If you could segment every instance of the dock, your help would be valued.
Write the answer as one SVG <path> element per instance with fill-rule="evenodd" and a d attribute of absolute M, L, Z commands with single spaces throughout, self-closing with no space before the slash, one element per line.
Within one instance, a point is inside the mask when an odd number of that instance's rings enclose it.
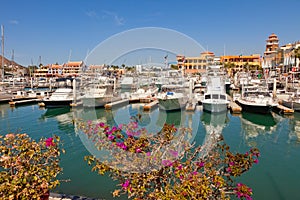
<path fill-rule="evenodd" d="M 195 111 L 197 103 L 198 102 L 188 102 L 186 106 L 186 111 Z"/>
<path fill-rule="evenodd" d="M 129 104 L 129 99 L 124 99 L 117 101 L 106 104 L 104 105 L 106 106 L 104 106 L 106 110 L 110 110 L 114 107 L 118 107 Z"/>
<path fill-rule="evenodd" d="M 70 103 L 70 107 L 73 108 L 79 107 L 83 106 L 83 102 L 81 101 L 76 101 L 78 102 L 74 102 Z"/>
<path fill-rule="evenodd" d="M 236 103 L 234 101 L 230 101 L 230 102 L 228 106 L 231 112 L 231 113 L 236 114 L 240 114 L 242 112 L 242 108 Z"/>
<path fill-rule="evenodd" d="M 153 109 L 154 108 L 156 108 L 158 104 L 158 100 L 155 100 L 143 106 L 143 110 L 145 111 L 149 111 Z"/>
<path fill-rule="evenodd" d="M 272 109 L 280 114 L 286 115 L 290 115 L 294 113 L 294 110 L 290 108 L 284 106 L 280 104 L 275 107 L 272 107 L 274 108 Z"/>
<path fill-rule="evenodd" d="M 35 103 L 41 100 L 36 98 L 30 98 L 32 99 L 27 99 L 17 100 L 9 101 L 9 105 L 12 107 L 16 106 L 17 105 L 21 105 Z"/>

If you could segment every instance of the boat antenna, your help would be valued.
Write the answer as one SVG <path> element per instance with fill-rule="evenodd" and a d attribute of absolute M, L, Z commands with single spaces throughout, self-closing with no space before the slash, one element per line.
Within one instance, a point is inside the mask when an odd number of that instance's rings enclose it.
<path fill-rule="evenodd" d="M 165 62 L 165 66 L 166 70 L 168 68 L 168 64 L 167 57 L 168 59 L 168 54 L 164 57 Z"/>

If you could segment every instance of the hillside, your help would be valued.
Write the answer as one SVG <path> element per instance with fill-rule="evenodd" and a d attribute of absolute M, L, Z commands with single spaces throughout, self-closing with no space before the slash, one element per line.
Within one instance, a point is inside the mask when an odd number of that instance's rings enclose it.
<path fill-rule="evenodd" d="M 4 57 L 4 66 L 9 66 L 13 65 L 14 66 L 18 66 L 22 68 L 23 68 L 25 67 L 15 62 L 11 62 L 13 61 L 7 59 L 7 58 Z M 2 64 L 2 57 L 0 54 L 0 67 Z"/>

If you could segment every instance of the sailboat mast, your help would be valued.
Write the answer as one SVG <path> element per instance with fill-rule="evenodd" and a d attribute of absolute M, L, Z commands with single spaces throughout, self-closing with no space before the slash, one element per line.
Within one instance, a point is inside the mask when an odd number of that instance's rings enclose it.
<path fill-rule="evenodd" d="M 4 27 L 5 26 L 1 25 L 2 40 L 2 67 L 1 76 L 3 82 L 4 79 Z"/>

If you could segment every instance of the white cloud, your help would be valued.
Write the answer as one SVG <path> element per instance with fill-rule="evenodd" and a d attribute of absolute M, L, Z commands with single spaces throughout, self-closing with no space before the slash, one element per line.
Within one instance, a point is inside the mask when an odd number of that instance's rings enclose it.
<path fill-rule="evenodd" d="M 98 14 L 94 11 L 88 11 L 85 13 L 88 17 L 92 18 L 97 19 L 99 19 L 99 18 Z"/>
<path fill-rule="evenodd" d="M 18 25 L 19 23 L 19 21 L 17 20 L 10 20 L 9 23 L 11 24 Z"/>
<path fill-rule="evenodd" d="M 125 21 L 123 17 L 120 17 L 117 13 L 109 11 L 103 10 L 102 12 L 106 15 L 102 17 L 105 18 L 107 16 L 112 17 L 112 18 L 114 21 L 116 25 L 121 26 L 119 25 L 124 25 Z"/>

